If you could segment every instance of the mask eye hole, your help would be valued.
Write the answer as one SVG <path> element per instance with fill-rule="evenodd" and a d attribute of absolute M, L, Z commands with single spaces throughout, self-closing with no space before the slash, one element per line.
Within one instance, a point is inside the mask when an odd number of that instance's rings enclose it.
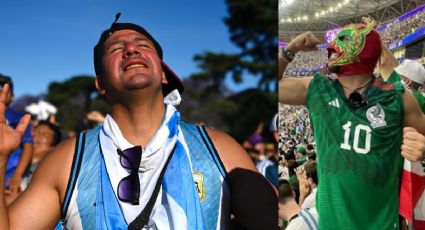
<path fill-rule="evenodd" d="M 341 41 L 347 41 L 348 40 L 348 36 L 346 35 L 341 35 L 343 36 L 339 36 L 338 39 Z"/>

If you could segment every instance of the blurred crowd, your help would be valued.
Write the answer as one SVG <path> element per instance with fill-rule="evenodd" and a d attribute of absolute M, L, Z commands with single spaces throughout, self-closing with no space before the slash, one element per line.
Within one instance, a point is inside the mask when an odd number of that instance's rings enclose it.
<path fill-rule="evenodd" d="M 303 77 L 312 76 L 316 72 L 324 68 L 326 64 L 327 58 L 327 49 L 320 49 L 314 52 L 301 52 L 297 54 L 297 58 L 292 61 L 288 66 L 285 72 L 285 76 L 292 77 Z"/>
<path fill-rule="evenodd" d="M 324 69 L 326 65 L 327 57 L 327 50 L 321 48 L 314 52 L 301 52 L 297 54 L 297 58 L 289 64 L 285 71 L 285 76 L 290 77 L 305 77 L 312 76 L 316 72 Z M 425 25 L 425 11 L 421 11 L 401 21 L 397 20 L 393 22 L 386 25 L 385 29 L 383 29 L 380 32 L 383 42 L 388 45 L 397 42 L 421 28 Z"/>
<path fill-rule="evenodd" d="M 401 21 L 397 20 L 395 22 L 388 24 L 385 30 L 380 32 L 382 33 L 381 34 L 384 44 L 391 44 L 397 42 L 401 40 L 407 36 L 415 32 L 419 29 L 423 27 L 425 24 L 425 11 L 421 11 Z"/>
<path fill-rule="evenodd" d="M 278 173 L 279 177 L 279 217 L 282 219 L 281 228 L 288 227 L 288 229 L 297 229 L 303 225 L 298 216 L 293 219 L 288 217 L 294 216 L 294 213 L 301 213 L 305 212 L 305 216 L 311 218 L 304 221 L 311 221 L 312 227 L 317 221 L 318 216 L 315 206 L 315 194 L 318 183 L 317 174 L 317 168 L 315 147 L 315 143 L 310 123 L 308 109 L 304 106 L 292 106 L 280 104 L 279 107 L 279 156 Z M 291 221 L 291 227 L 287 224 Z"/>
<path fill-rule="evenodd" d="M 29 104 L 25 108 L 25 113 L 31 114 L 31 120 L 30 125 L 27 129 L 22 140 L 20 147 L 11 154 L 7 165 L 5 191 L 6 197 L 6 204 L 10 204 L 28 185 L 36 169 L 45 156 L 57 145 L 63 140 L 73 137 L 77 133 L 93 128 L 102 123 L 105 117 L 98 111 L 91 111 L 86 114 L 84 118 L 76 125 L 74 130 L 63 130 L 56 118 L 57 108 L 48 102 L 40 99 L 38 102 Z M 5 117 L 8 124 L 15 128 L 24 114 L 11 108 L 14 97 L 13 83 L 12 79 L 8 76 L 0 74 L 0 90 L 7 83 L 10 87 L 10 92 L 7 101 L 7 105 Z"/>

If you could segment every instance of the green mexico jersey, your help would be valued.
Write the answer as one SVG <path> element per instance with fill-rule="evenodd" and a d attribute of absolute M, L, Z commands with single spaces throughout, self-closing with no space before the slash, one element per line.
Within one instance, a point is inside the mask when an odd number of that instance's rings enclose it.
<path fill-rule="evenodd" d="M 425 94 L 422 93 L 416 90 L 410 89 L 412 93 L 412 94 L 416 99 L 419 104 L 422 113 L 425 113 Z M 395 71 L 394 70 L 387 80 L 389 83 L 401 84 L 401 79 L 399 74 Z"/>
<path fill-rule="evenodd" d="M 346 100 L 341 85 L 336 81 L 329 80 L 320 74 L 316 74 L 309 85 L 306 104 L 308 108 L 317 146 L 318 180 L 319 180 L 316 205 L 319 213 L 319 229 L 325 230 L 330 229 L 398 229 L 398 206 L 399 180 L 402 168 L 401 145 L 402 141 L 403 109 L 402 88 L 376 80 L 367 93 L 368 106 L 356 109 L 352 109 Z"/>

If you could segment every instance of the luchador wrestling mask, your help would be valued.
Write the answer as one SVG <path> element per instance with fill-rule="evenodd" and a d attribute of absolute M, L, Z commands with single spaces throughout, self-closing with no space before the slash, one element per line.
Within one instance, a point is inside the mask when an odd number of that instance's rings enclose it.
<path fill-rule="evenodd" d="M 351 24 L 342 28 L 342 29 L 328 47 L 328 61 L 327 66 L 330 71 L 335 73 L 340 77 L 357 74 L 372 74 L 381 54 L 381 44 L 380 37 L 377 31 L 374 30 L 372 24 Z"/>

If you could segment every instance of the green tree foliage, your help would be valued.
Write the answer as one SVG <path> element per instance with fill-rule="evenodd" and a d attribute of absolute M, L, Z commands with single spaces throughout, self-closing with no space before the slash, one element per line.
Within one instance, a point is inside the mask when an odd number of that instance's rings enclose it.
<path fill-rule="evenodd" d="M 203 123 L 208 126 L 219 129 L 228 133 L 241 143 L 251 134 L 255 131 L 259 123 L 264 122 L 267 126 L 277 109 L 276 94 L 255 89 L 246 90 L 237 94 L 233 94 L 224 87 L 221 88 L 220 93 L 216 93 L 212 91 L 208 90 L 208 82 L 198 79 L 188 78 L 185 82 L 186 92 L 182 95 L 183 101 L 179 109 L 182 113 L 183 119 L 189 121 L 199 123 Z"/>
<path fill-rule="evenodd" d="M 278 0 L 226 0 L 228 7 L 229 16 L 224 20 L 231 34 L 230 40 L 242 50 L 239 56 L 242 61 L 239 68 L 248 70 L 251 74 L 260 75 L 259 87 L 265 90 L 269 89 L 270 84 L 275 84 L 277 73 L 277 66 L 276 62 L 277 54 L 278 14 Z"/>
<path fill-rule="evenodd" d="M 95 87 L 94 80 L 95 78 L 91 76 L 75 76 L 68 79 L 63 82 L 53 82 L 49 84 L 47 99 L 55 105 L 59 105 L 64 103 L 71 98 L 75 98 L 77 95 L 81 95 L 84 101 L 84 106 L 87 110 L 90 103 L 90 95 L 95 92 L 97 92 Z"/>
<path fill-rule="evenodd" d="M 277 111 L 277 107 L 276 94 L 262 91 L 257 89 L 250 89 L 234 95 L 228 99 L 235 105 L 233 111 L 223 111 L 223 119 L 226 126 L 231 128 L 227 131 L 240 142 L 240 143 L 249 137 L 256 129 L 260 123 L 265 123 L 265 129 L 262 137 L 271 137 L 268 128 L 272 118 Z"/>
<path fill-rule="evenodd" d="M 202 54 L 198 54 L 194 56 L 194 61 L 198 63 L 198 67 L 203 71 L 191 75 L 191 78 L 196 79 L 199 84 L 199 80 L 203 80 L 210 83 L 208 85 L 208 90 L 212 90 L 217 93 L 223 85 L 225 79 L 229 71 L 232 72 L 232 77 L 235 82 L 240 83 L 242 79 L 241 78 L 242 71 L 240 68 L 240 59 L 237 55 L 233 55 L 222 53 L 206 52 Z"/>
<path fill-rule="evenodd" d="M 254 132 L 260 122 L 267 124 L 277 111 L 277 94 L 269 91 L 271 85 L 276 84 L 277 74 L 276 60 L 277 56 L 277 38 L 278 22 L 277 18 L 278 0 L 226 0 L 229 14 L 224 20 L 229 29 L 231 41 L 242 50 L 238 53 L 231 54 L 223 53 L 205 52 L 194 56 L 194 60 L 197 62 L 200 72 L 191 75 L 185 82 L 185 92 L 182 96 L 184 100 L 180 109 L 184 118 L 193 121 L 201 121 L 210 126 L 218 128 L 227 132 L 241 142 Z M 259 89 L 249 90 L 235 94 L 229 91 L 224 85 L 225 77 L 231 77 L 236 84 L 242 82 L 242 76 L 250 77 L 255 76 L 260 77 L 259 84 Z"/>
<path fill-rule="evenodd" d="M 52 82 L 48 88 L 48 92 L 46 96 L 47 100 L 58 108 L 58 112 L 57 117 L 62 127 L 67 130 L 73 130 L 78 122 L 83 121 L 86 113 L 92 109 L 96 109 L 104 113 L 109 110 L 105 101 L 101 98 L 99 96 L 95 87 L 94 78 L 93 76 L 76 76 L 61 82 Z"/>

